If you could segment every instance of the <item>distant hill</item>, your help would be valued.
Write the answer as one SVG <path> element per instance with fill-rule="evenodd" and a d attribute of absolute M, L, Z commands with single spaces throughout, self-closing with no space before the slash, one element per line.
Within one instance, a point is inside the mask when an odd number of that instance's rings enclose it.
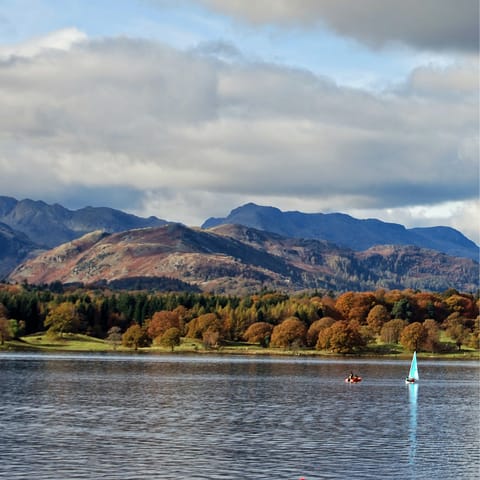
<path fill-rule="evenodd" d="M 15 231 L 6 224 L 0 223 L 0 280 L 6 277 L 16 266 L 27 258 L 31 253 L 38 251 L 40 247 L 31 241 L 26 235 L 21 232 Z"/>
<path fill-rule="evenodd" d="M 458 231 L 449 227 L 436 227 L 407 229 L 399 224 L 389 223 L 374 219 L 359 220 L 343 213 L 303 213 L 295 211 L 285 212 L 273 207 L 261 206 L 249 203 L 231 211 L 227 217 L 221 218 L 210 218 L 203 223 L 202 228 L 206 229 L 225 224 L 238 224 L 279 234 L 287 237 L 324 240 L 358 251 L 363 251 L 378 245 L 410 245 L 442 252 L 452 256 L 467 258 L 479 261 L 480 250 L 478 246 Z"/>
<path fill-rule="evenodd" d="M 352 290 L 370 290 L 378 288 L 414 288 L 438 291 L 454 288 L 463 291 L 475 291 L 479 273 L 479 264 L 470 259 L 457 258 L 441 253 L 412 246 L 384 246 L 358 252 L 324 241 L 309 239 L 289 238 L 273 233 L 238 225 L 223 225 L 208 230 L 192 229 L 179 224 L 169 224 L 158 227 L 138 229 L 112 234 L 97 231 L 54 248 L 22 263 L 9 277 L 9 281 L 37 284 L 59 281 L 63 283 L 144 285 L 162 283 L 162 278 L 178 281 L 179 288 L 231 294 L 251 293 L 264 288 L 282 290 L 290 292 L 317 288 L 337 291 Z"/>
<path fill-rule="evenodd" d="M 164 225 L 166 221 L 154 217 L 144 218 L 129 214 L 122 211 L 104 207 L 87 207 L 72 211 L 58 204 L 50 205 L 42 201 L 35 201 L 27 199 L 19 201 L 10 197 L 0 196 L 0 221 L 18 232 L 24 233 L 33 243 L 50 248 L 72 240 L 92 231 L 101 230 L 110 233 L 132 229 Z"/>

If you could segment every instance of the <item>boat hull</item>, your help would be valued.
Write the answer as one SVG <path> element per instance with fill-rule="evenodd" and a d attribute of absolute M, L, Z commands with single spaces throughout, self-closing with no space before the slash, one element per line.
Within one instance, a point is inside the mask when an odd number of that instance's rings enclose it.
<path fill-rule="evenodd" d="M 345 382 L 348 383 L 358 383 L 362 381 L 362 378 L 360 377 L 356 377 L 352 378 L 345 378 Z"/>

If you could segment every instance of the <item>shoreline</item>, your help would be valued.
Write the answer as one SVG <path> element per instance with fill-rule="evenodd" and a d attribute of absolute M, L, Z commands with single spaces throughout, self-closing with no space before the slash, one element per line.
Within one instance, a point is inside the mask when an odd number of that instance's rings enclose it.
<path fill-rule="evenodd" d="M 66 339 L 57 344 L 53 342 L 46 344 L 36 344 L 28 342 L 23 340 L 6 341 L 4 345 L 0 346 L 0 352 L 7 352 L 18 353 L 24 352 L 39 353 L 70 353 L 74 354 L 85 353 L 136 355 L 168 356 L 185 355 L 230 355 L 252 357 L 297 357 L 325 359 L 333 358 L 352 359 L 410 360 L 412 352 L 405 351 L 382 353 L 370 351 L 343 354 L 339 353 L 306 349 L 287 350 L 249 346 L 224 346 L 214 349 L 210 349 L 181 346 L 177 347 L 173 351 L 169 348 L 159 347 L 143 347 L 136 350 L 120 346 L 116 348 L 98 339 L 93 339 L 90 343 L 83 340 L 79 342 L 71 339 Z M 439 353 L 423 352 L 417 352 L 418 358 L 426 360 L 460 360 L 480 361 L 480 350 L 465 350 L 458 352 Z"/>

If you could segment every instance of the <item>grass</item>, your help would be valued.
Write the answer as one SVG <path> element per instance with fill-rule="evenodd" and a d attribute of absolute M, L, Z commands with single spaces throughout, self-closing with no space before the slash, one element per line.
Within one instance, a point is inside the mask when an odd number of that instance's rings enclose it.
<path fill-rule="evenodd" d="M 89 351 L 93 352 L 106 351 L 114 350 L 112 346 L 103 340 L 80 334 L 65 334 L 61 337 L 53 338 L 42 333 L 39 333 L 19 338 L 19 340 L 14 340 L 6 343 L 10 349 L 45 351 Z"/>
<path fill-rule="evenodd" d="M 134 350 L 119 346 L 115 349 L 113 345 L 101 339 L 79 334 L 65 334 L 61 337 L 54 338 L 44 333 L 38 333 L 7 342 L 1 348 L 5 350 L 30 351 L 55 351 L 78 352 L 131 352 Z M 179 346 L 175 347 L 174 353 L 209 353 L 247 355 L 321 356 L 339 356 L 330 352 L 311 349 L 302 349 L 264 348 L 258 345 L 241 342 L 228 342 L 217 348 L 207 349 L 199 339 L 184 338 Z M 400 345 L 392 344 L 371 344 L 360 356 L 369 356 L 391 358 L 410 358 L 411 353 L 404 350 Z M 463 347 L 461 351 L 451 351 L 444 353 L 436 353 L 420 352 L 419 356 L 425 358 L 463 359 L 473 359 L 480 360 L 480 351 Z M 171 353 L 171 348 L 156 345 L 146 348 L 141 348 L 137 351 L 144 353 Z"/>

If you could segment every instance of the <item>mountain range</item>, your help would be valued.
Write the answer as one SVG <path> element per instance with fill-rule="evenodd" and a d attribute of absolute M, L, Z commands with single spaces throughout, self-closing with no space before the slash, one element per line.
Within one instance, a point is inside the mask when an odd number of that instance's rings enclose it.
<path fill-rule="evenodd" d="M 343 214 L 303 214 L 299 212 L 282 212 L 275 208 L 248 204 L 234 210 L 224 219 L 209 219 L 198 229 L 152 217 L 142 218 L 113 209 L 88 207 L 73 212 L 61 206 L 27 200 L 17 201 L 9 197 L 0 198 L 0 274 L 11 282 L 46 283 L 60 281 L 64 283 L 105 284 L 126 288 L 144 285 L 149 288 L 245 293 L 271 288 L 293 291 L 316 288 L 338 291 L 383 288 L 416 288 L 437 291 L 452 287 L 464 291 L 472 291 L 478 288 L 479 263 L 472 259 L 479 248 L 456 230 L 444 227 L 406 230 L 404 226 L 373 220 L 358 220 Z M 463 257 L 445 253 L 441 249 L 464 253 Z M 329 239 L 321 238 L 322 231 Z"/>
<path fill-rule="evenodd" d="M 288 237 L 326 240 L 335 244 L 358 251 L 362 251 L 377 245 L 410 245 L 442 252 L 452 256 L 470 258 L 478 261 L 480 252 L 479 247 L 458 231 L 452 228 L 444 226 L 407 229 L 399 224 L 385 222 L 375 219 L 367 219 L 361 220 L 342 213 L 318 213 L 308 214 L 295 211 L 285 212 L 273 207 L 258 206 L 252 202 L 231 211 L 226 218 L 210 218 L 203 223 L 202 228 L 209 228 L 224 224 L 239 224 L 279 234 Z"/>
<path fill-rule="evenodd" d="M 154 217 L 144 218 L 106 207 L 87 207 L 72 211 L 58 204 L 50 205 L 42 201 L 35 201 L 28 199 L 19 201 L 10 197 L 0 196 L 0 222 L 7 225 L 15 231 L 24 233 L 36 244 L 43 247 L 53 247 L 79 237 L 95 230 L 102 230 L 110 233 L 132 229 L 164 225 L 166 221 Z"/>
<path fill-rule="evenodd" d="M 293 291 L 309 289 L 325 289 L 334 291 L 409 288 L 441 291 L 451 287 L 464 291 L 475 291 L 479 267 L 473 260 L 458 258 L 412 246 L 379 246 L 360 252 L 339 247 L 326 241 L 289 238 L 239 225 L 224 225 L 207 230 L 190 228 L 180 224 L 168 224 L 163 226 L 131 230 L 112 234 L 96 231 L 47 251 L 21 264 L 9 277 L 10 282 L 41 284 L 56 282 L 106 286 L 123 280 L 123 288 L 134 287 L 148 279 L 150 288 L 163 289 L 167 278 L 181 283 L 185 289 L 231 294 L 253 293 L 264 288 Z"/>

